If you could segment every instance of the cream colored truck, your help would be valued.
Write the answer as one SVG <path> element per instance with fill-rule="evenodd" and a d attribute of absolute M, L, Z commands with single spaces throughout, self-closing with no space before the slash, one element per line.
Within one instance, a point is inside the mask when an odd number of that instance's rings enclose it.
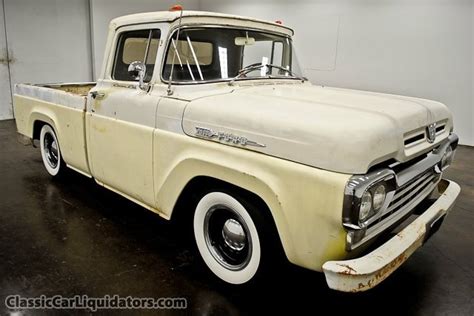
<path fill-rule="evenodd" d="M 341 291 L 364 291 L 377 285 L 401 265 L 439 226 L 461 190 L 456 183 L 442 179 L 443 170 L 451 164 L 458 140 L 453 131 L 452 116 L 444 104 L 421 99 L 313 85 L 293 72 L 296 66 L 292 52 L 292 30 L 280 24 L 237 16 L 179 10 L 124 16 L 111 21 L 100 79 L 95 83 L 44 85 L 16 84 L 14 107 L 18 131 L 24 139 L 38 139 L 45 167 L 52 176 L 60 175 L 67 167 L 95 180 L 99 184 L 168 219 L 179 214 L 189 218 L 199 252 L 209 269 L 222 281 L 241 285 L 251 280 L 280 255 L 296 265 L 324 273 L 329 287 Z"/>

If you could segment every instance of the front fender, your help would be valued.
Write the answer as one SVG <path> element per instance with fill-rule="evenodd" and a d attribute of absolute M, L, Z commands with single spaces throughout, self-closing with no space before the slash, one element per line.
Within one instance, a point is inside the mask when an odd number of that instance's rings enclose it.
<path fill-rule="evenodd" d="M 344 188 L 350 175 L 334 173 L 310 167 L 243 149 L 178 134 L 156 130 L 154 137 L 154 166 L 157 209 L 166 217 L 171 217 L 174 206 L 180 194 L 188 182 L 199 176 L 212 177 L 227 182 L 256 194 L 267 204 L 274 219 L 284 250 L 290 262 L 315 270 L 321 270 L 322 264 L 330 258 L 343 258 L 345 254 L 345 232 L 342 227 L 342 204 Z"/>

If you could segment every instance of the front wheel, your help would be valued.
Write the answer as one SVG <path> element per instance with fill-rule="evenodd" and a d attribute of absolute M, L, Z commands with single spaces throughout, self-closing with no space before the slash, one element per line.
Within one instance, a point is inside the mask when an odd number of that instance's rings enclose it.
<path fill-rule="evenodd" d="M 51 176 L 55 177 L 61 175 L 64 171 L 65 167 L 62 159 L 58 140 L 56 135 L 52 127 L 48 125 L 44 125 L 41 129 L 40 136 L 40 147 L 43 163 L 47 171 Z"/>
<path fill-rule="evenodd" d="M 261 239 L 254 218 L 258 219 L 258 215 L 252 204 L 245 203 L 246 207 L 234 197 L 226 193 L 220 192 L 210 192 L 203 196 L 199 201 L 196 207 L 193 221 L 195 240 L 200 254 L 208 268 L 221 280 L 233 284 L 243 284 L 253 279 L 262 266 L 262 256 Z"/>

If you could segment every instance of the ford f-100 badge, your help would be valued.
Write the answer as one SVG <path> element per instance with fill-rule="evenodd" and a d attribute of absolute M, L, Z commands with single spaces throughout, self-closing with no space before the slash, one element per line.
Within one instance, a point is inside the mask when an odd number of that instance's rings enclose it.
<path fill-rule="evenodd" d="M 248 140 L 246 137 L 234 135 L 235 134 L 220 132 L 216 132 L 211 129 L 202 127 L 196 127 L 196 136 L 203 138 L 211 139 L 215 138 L 220 141 L 224 141 L 230 143 L 238 145 L 246 146 L 250 146 L 265 147 L 265 145 L 254 141 Z"/>

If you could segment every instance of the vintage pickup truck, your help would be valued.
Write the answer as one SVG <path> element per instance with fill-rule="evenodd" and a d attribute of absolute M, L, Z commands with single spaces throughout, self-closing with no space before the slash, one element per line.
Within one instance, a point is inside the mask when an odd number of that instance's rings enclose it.
<path fill-rule="evenodd" d="M 231 284 L 242 284 L 252 281 L 281 257 L 296 265 L 324 273 L 329 287 L 341 291 L 364 291 L 377 285 L 401 265 L 438 228 L 458 196 L 460 188 L 456 183 L 442 179 L 443 172 L 452 162 L 459 138 L 453 133 L 452 115 L 444 104 L 417 98 L 316 86 L 296 74 L 292 42 L 293 30 L 281 24 L 237 16 L 184 10 L 176 7 L 169 11 L 130 15 L 114 19 L 110 24 L 103 66 L 99 80 L 95 83 L 53 84 L 44 85 L 16 84 L 14 103 L 17 128 L 23 140 L 38 140 L 45 168 L 51 176 L 60 176 L 67 167 L 94 179 L 97 183 L 168 219 L 178 215 L 189 219 L 189 229 L 193 229 L 197 248 L 208 268 L 220 279 Z"/>

